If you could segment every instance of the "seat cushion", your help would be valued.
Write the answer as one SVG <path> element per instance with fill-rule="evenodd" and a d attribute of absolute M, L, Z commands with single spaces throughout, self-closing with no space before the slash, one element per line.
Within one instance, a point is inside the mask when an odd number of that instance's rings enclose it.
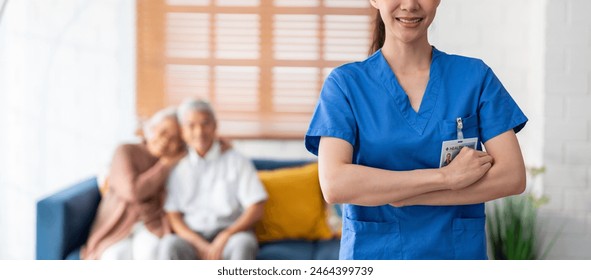
<path fill-rule="evenodd" d="M 262 260 L 308 260 L 313 259 L 314 254 L 315 250 L 315 243 L 303 240 L 288 240 L 284 241 L 281 241 L 261 244 L 257 255 L 257 259 Z"/>
<path fill-rule="evenodd" d="M 317 260 L 338 260 L 339 256 L 340 240 L 338 239 L 332 239 L 328 240 L 320 240 L 316 242 L 315 250 L 312 259 Z"/>
<path fill-rule="evenodd" d="M 65 259 L 68 260 L 80 260 L 80 251 L 81 247 L 77 248 L 67 255 Z"/>

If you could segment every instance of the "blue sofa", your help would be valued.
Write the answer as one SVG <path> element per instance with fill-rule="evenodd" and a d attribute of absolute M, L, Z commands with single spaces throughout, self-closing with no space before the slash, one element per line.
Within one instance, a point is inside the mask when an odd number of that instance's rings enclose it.
<path fill-rule="evenodd" d="M 71 260 L 79 259 L 80 246 L 84 244 L 88 236 L 99 203 L 101 199 L 96 178 L 90 178 L 49 196 L 37 202 L 36 245 L 36 258 L 45 260 L 50 259 L 54 260 L 67 259 Z M 338 239 L 320 241 L 288 240 L 260 244 L 257 259 L 268 260 L 326 260 L 338 259 L 339 243 Z M 300 166 L 310 162 L 303 160 L 276 160 L 254 159 L 253 162 L 257 170 L 270 170 L 287 167 Z"/>

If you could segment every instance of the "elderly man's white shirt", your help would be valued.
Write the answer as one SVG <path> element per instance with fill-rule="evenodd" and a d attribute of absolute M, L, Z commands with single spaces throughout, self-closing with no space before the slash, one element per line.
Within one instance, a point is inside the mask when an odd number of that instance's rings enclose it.
<path fill-rule="evenodd" d="M 232 148 L 222 154 L 219 143 L 215 142 L 203 159 L 193 149 L 189 149 L 189 153 L 182 159 L 172 171 L 167 181 L 167 196 L 164 208 L 169 212 L 181 212 L 188 227 L 195 231 L 210 234 L 227 228 L 242 214 L 245 209 L 254 204 L 267 199 L 267 194 L 258 177 L 256 170 L 250 160 L 244 157 Z"/>

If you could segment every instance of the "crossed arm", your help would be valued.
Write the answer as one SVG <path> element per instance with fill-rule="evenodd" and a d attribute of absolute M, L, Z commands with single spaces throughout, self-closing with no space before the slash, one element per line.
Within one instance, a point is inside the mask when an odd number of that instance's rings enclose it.
<path fill-rule="evenodd" d="M 426 205 L 456 205 L 480 203 L 523 192 L 525 188 L 525 169 L 520 148 L 514 132 L 510 130 L 484 143 L 487 153 L 464 148 L 449 166 L 437 169 L 420 169 L 409 171 L 393 171 L 352 164 L 353 147 L 341 138 L 321 137 L 319 151 L 319 173 L 321 186 L 325 199 L 330 203 L 347 203 L 366 206 L 373 206 L 389 204 L 395 206 Z"/>

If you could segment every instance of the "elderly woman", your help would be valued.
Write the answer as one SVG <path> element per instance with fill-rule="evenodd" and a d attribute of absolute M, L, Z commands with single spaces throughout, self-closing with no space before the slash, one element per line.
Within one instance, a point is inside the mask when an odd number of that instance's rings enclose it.
<path fill-rule="evenodd" d="M 88 239 L 81 253 L 81 259 L 156 259 L 161 237 L 170 232 L 170 226 L 163 210 L 163 204 L 165 196 L 165 183 L 172 168 L 185 154 L 174 109 L 165 109 L 155 114 L 144 126 L 145 142 L 138 144 L 123 144 L 116 149 L 108 176 L 108 190 L 104 193 L 93 225 Z"/>

